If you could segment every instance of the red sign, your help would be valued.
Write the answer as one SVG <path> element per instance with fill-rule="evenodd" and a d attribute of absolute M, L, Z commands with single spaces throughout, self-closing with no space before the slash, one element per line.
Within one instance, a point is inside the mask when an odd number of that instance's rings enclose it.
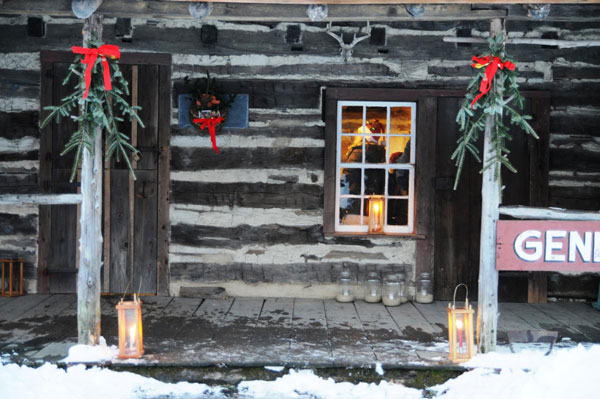
<path fill-rule="evenodd" d="M 509 221 L 497 221 L 496 270 L 528 271 L 596 272 L 600 272 L 600 221 L 575 221 L 543 220 Z"/>

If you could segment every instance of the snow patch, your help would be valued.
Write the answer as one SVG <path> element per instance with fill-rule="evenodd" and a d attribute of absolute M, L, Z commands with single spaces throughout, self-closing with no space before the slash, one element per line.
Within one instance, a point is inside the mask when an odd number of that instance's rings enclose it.
<path fill-rule="evenodd" d="M 68 355 L 63 361 L 66 363 L 102 363 L 111 361 L 118 356 L 118 348 L 113 345 L 109 347 L 106 343 L 105 337 L 100 337 L 98 345 L 86 345 L 78 344 L 69 348 Z"/>
<path fill-rule="evenodd" d="M 383 376 L 384 374 L 384 370 L 382 366 L 381 362 L 377 362 L 376 365 L 375 370 L 378 375 Z"/>
<path fill-rule="evenodd" d="M 383 381 L 378 384 L 370 383 L 363 383 L 353 384 L 349 382 L 336 383 L 332 378 L 325 379 L 318 376 L 311 370 L 290 370 L 289 374 L 278 378 L 274 381 L 251 381 L 243 382 L 238 385 L 238 393 L 248 395 L 254 399 L 293 398 L 361 399 L 367 398 L 372 399 L 403 398 L 401 399 L 421 399 L 421 390 L 406 387 L 402 385 Z"/>
<path fill-rule="evenodd" d="M 265 366 L 264 368 L 269 371 L 278 372 L 282 372 L 285 368 L 284 366 Z"/>

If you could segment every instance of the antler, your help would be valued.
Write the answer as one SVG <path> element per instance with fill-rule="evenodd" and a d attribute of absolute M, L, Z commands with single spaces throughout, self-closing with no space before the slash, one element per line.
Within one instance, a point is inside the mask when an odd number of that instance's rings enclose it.
<path fill-rule="evenodd" d="M 354 46 L 360 42 L 370 37 L 371 33 L 370 23 L 367 21 L 366 33 L 368 33 L 364 36 L 358 37 L 356 33 L 354 33 L 353 41 L 348 44 L 344 42 L 343 37 L 343 32 L 341 32 L 339 36 L 331 31 L 332 26 L 332 22 L 328 23 L 326 33 L 332 37 L 337 40 L 340 46 L 340 52 L 343 57 L 346 63 L 350 57 L 351 58 Z"/>

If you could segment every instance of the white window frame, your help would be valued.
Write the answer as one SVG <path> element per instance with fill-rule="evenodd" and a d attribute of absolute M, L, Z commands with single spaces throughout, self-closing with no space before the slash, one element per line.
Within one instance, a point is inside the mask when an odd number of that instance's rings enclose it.
<path fill-rule="evenodd" d="M 340 200 L 342 196 L 340 192 L 340 170 L 344 168 L 361 168 L 361 191 L 360 195 L 343 194 L 343 198 L 356 198 L 361 199 L 361 215 L 364 215 L 365 194 L 364 175 L 366 169 L 405 169 L 409 171 L 409 194 L 404 196 L 388 196 L 388 188 L 389 174 L 385 172 L 385 187 L 383 196 L 386 201 L 383 234 L 407 234 L 414 233 L 415 193 L 414 183 L 415 179 L 416 147 L 416 122 L 417 102 L 366 101 L 337 101 L 336 151 L 336 160 L 335 183 L 336 187 L 335 204 L 335 232 L 368 234 L 368 228 L 364 216 L 360 218 L 361 225 L 346 225 L 340 224 Z M 410 162 L 406 164 L 397 163 L 389 164 L 389 145 L 386 146 L 386 164 L 369 164 L 364 162 L 358 163 L 341 163 L 341 144 L 342 136 L 356 136 L 356 133 L 342 133 L 342 109 L 346 106 L 363 106 L 363 133 L 366 129 L 366 111 L 368 107 L 386 107 L 387 111 L 386 126 L 386 143 L 390 143 L 390 108 L 401 107 L 411 107 L 411 129 L 410 134 L 393 134 L 392 137 L 410 137 Z M 399 226 L 387 225 L 388 199 L 408 199 L 408 206 L 407 225 Z M 366 140 L 363 140 L 363 155 L 365 152 Z"/>

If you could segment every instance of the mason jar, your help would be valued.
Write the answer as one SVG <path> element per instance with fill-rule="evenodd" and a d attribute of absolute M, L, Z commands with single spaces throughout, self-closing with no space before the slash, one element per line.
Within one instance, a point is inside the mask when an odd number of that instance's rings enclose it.
<path fill-rule="evenodd" d="M 345 270 L 340 273 L 340 276 L 338 282 L 338 293 L 335 299 L 339 302 L 350 302 L 354 301 L 354 296 L 353 289 L 352 285 L 353 281 L 350 271 Z"/>
<path fill-rule="evenodd" d="M 379 272 L 370 272 L 367 277 L 367 280 L 365 286 L 365 293 L 364 300 L 365 302 L 374 303 L 381 301 L 381 294 L 382 290 L 381 281 L 379 277 Z"/>
<path fill-rule="evenodd" d="M 400 282 L 396 274 L 391 274 L 386 277 L 383 285 L 382 300 L 383 304 L 387 306 L 397 306 L 401 304 L 400 291 Z"/>
<path fill-rule="evenodd" d="M 433 289 L 431 277 L 430 273 L 425 272 L 420 274 L 419 278 L 416 283 L 416 301 L 419 303 L 433 303 Z"/>

